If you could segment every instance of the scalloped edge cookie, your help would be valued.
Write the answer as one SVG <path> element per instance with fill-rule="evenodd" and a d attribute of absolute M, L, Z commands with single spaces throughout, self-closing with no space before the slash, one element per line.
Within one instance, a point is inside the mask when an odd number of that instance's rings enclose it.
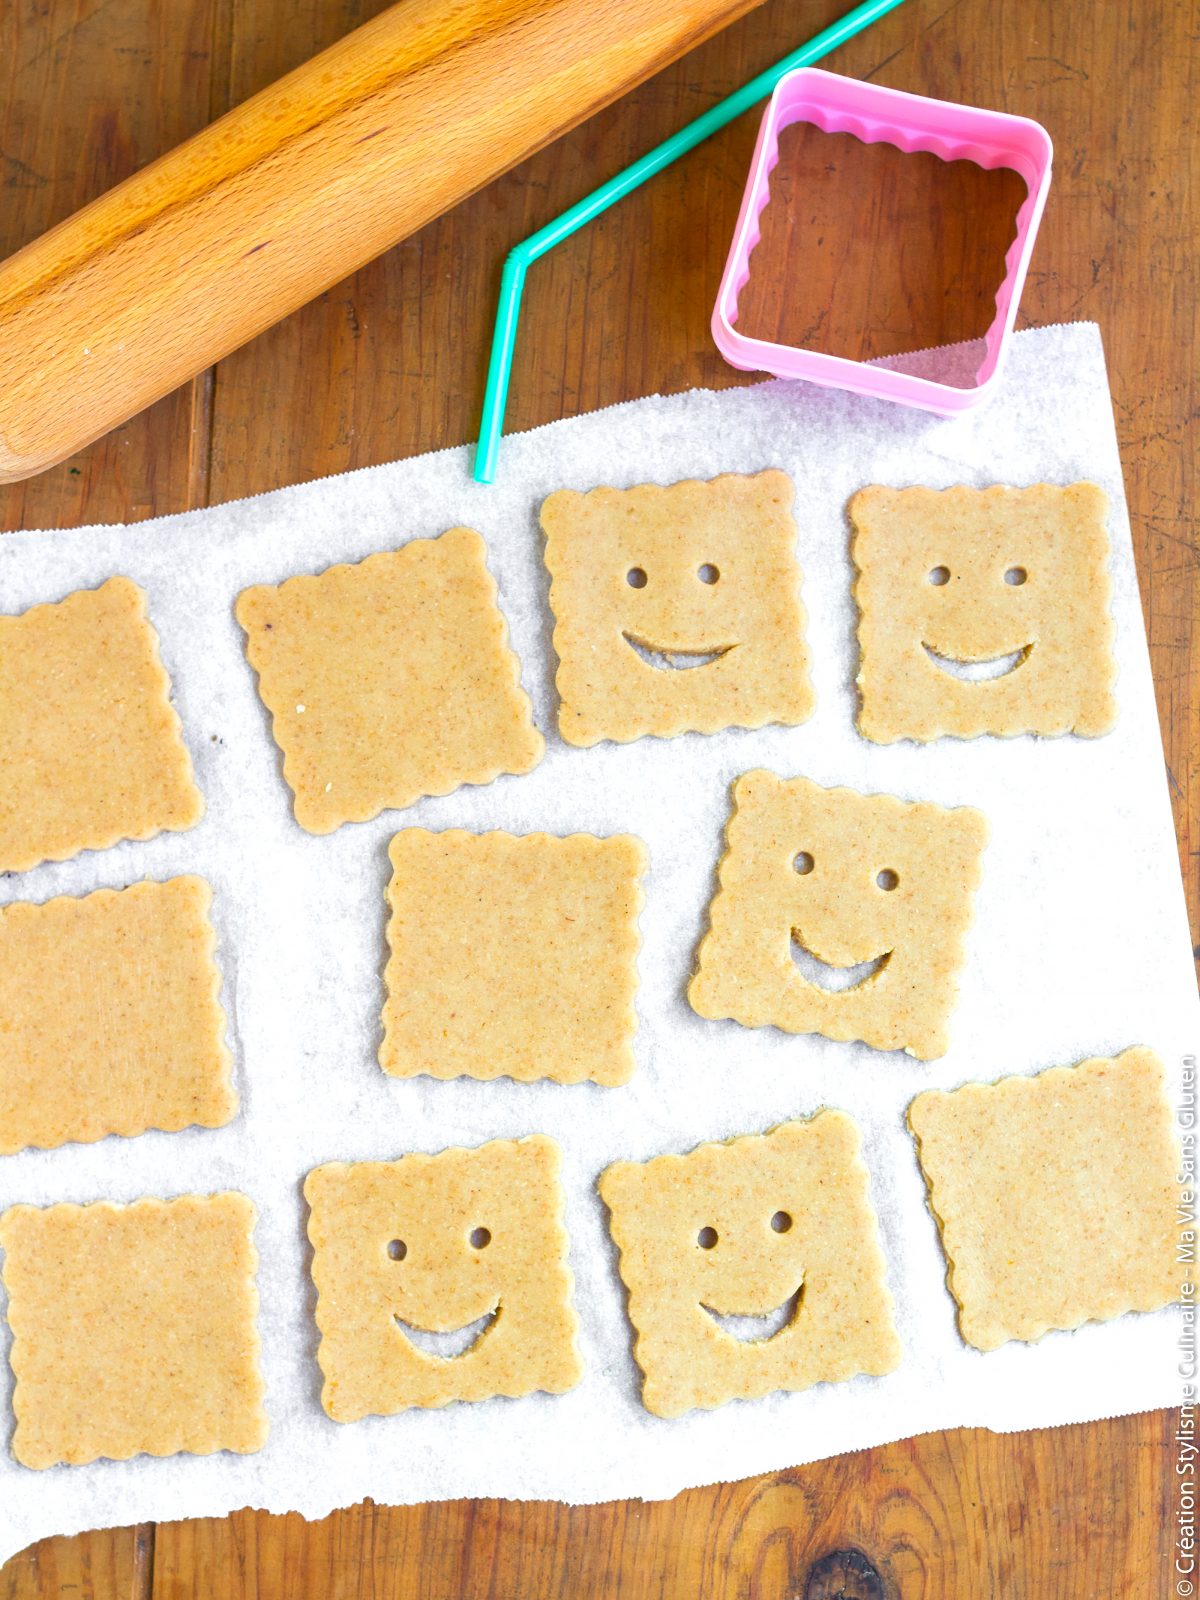
<path fill-rule="evenodd" d="M 394 1415 L 410 1408 L 439 1408 L 454 1401 L 475 1402 L 500 1397 L 519 1399 L 536 1392 L 562 1394 L 575 1386 L 583 1374 L 558 1144 L 538 1133 L 519 1139 L 497 1139 L 476 1147 L 453 1146 L 435 1154 L 411 1153 L 391 1162 L 331 1162 L 310 1170 L 304 1184 L 320 1340 L 316 1358 L 323 1374 L 322 1405 L 333 1421 L 351 1423 L 370 1415 Z M 395 1323 L 400 1319 L 377 1274 L 417 1270 L 446 1284 L 445 1296 L 473 1290 L 473 1259 L 438 1249 L 437 1232 L 445 1229 L 449 1210 L 485 1276 L 492 1260 L 482 1252 L 514 1231 L 523 1244 L 542 1245 L 517 1261 L 518 1314 L 498 1291 L 488 1327 L 466 1352 L 453 1359 L 421 1349 Z M 497 1161 L 514 1167 L 500 1191 L 485 1186 Z M 398 1226 L 409 1234 L 398 1256 L 389 1250 Z M 427 1205 L 434 1209 L 425 1235 L 415 1226 Z M 369 1255 L 359 1243 L 364 1232 L 373 1243 Z M 488 1234 L 476 1252 L 474 1232 Z M 433 1178 L 433 1196 L 421 1192 Z"/>
<path fill-rule="evenodd" d="M 260 1362 L 254 1204 L 243 1194 L 228 1191 L 118 1204 L 12 1206 L 0 1216 L 0 1244 L 12 1342 L 10 1361 L 15 1380 L 13 1456 L 32 1469 L 148 1455 L 253 1453 L 264 1445 L 268 1429 Z"/>
<path fill-rule="evenodd" d="M 634 1071 L 640 913 L 645 902 L 640 881 L 648 866 L 644 844 L 633 836 L 551 835 L 409 829 L 395 835 L 388 850 L 394 874 L 388 886 L 387 961 L 380 1066 L 392 1076 L 593 1082 L 611 1087 L 627 1082 Z"/>
<path fill-rule="evenodd" d="M 793 503 L 796 494 L 790 477 L 776 468 L 752 474 L 725 473 L 709 481 L 689 479 L 672 484 L 556 491 L 540 507 L 558 666 L 559 731 L 567 743 L 587 748 L 605 739 L 622 744 L 650 734 L 659 737 L 806 722 L 814 708 Z M 657 605 L 660 579 L 674 586 L 671 630 L 682 629 L 686 639 L 646 638 L 635 631 L 639 613 Z M 675 671 L 689 651 L 716 656 L 710 662 Z M 641 586 L 631 590 L 626 575 L 644 568 Z M 692 534 L 687 551 L 677 548 Z"/>
<path fill-rule="evenodd" d="M 889 1373 L 900 1364 L 901 1349 L 857 1123 L 842 1111 L 824 1109 L 807 1119 L 784 1122 L 763 1134 L 746 1134 L 642 1162 L 616 1161 L 601 1174 L 596 1185 L 607 1208 L 634 1333 L 634 1357 L 643 1374 L 643 1405 L 655 1415 L 670 1419 L 696 1408 L 709 1410 L 735 1399 L 754 1400 L 772 1392 Z M 793 1321 L 769 1339 L 741 1343 L 719 1327 L 700 1295 L 709 1263 L 717 1269 L 713 1297 L 723 1294 L 721 1248 L 734 1249 L 735 1293 L 757 1298 L 764 1292 L 764 1279 L 736 1257 L 748 1247 L 798 1249 L 803 1262 Z M 725 1223 L 726 1211 L 734 1225 L 731 1239 L 709 1223 Z M 771 1219 L 783 1207 L 787 1227 L 776 1230 Z"/>
<path fill-rule="evenodd" d="M 237 1111 L 215 953 L 217 936 L 208 915 L 213 893 L 205 880 L 188 874 L 161 882 L 146 879 L 121 890 L 102 889 L 80 898 L 61 896 L 40 904 L 14 902 L 0 908 L 0 1157 L 31 1147 L 49 1150 L 70 1142 L 91 1143 L 112 1134 L 133 1137 L 152 1129 L 174 1133 L 190 1126 L 213 1128 L 230 1123 Z"/>
<path fill-rule="evenodd" d="M 858 731 L 875 743 L 1020 735 L 1097 737 L 1111 731 L 1117 719 L 1116 682 L 1106 495 L 1097 485 L 1084 482 L 1064 486 L 1050 485 L 895 489 L 874 485 L 858 491 L 848 503 L 856 575 L 852 591 L 859 612 Z M 936 645 L 923 638 L 924 625 L 944 606 L 953 618 L 951 656 L 970 663 L 1018 657 L 1015 666 L 998 676 L 973 680 L 944 669 Z M 940 567 L 947 575 L 936 587 L 927 575 Z"/>
<path fill-rule="evenodd" d="M 1048 1332 L 1162 1307 L 1177 1300 L 1187 1268 L 1177 1264 L 1178 1148 L 1162 1063 L 1149 1047 L 1134 1047 L 1118 1055 L 947 1091 L 926 1091 L 911 1101 L 907 1116 L 947 1261 L 947 1284 L 958 1306 L 962 1339 L 984 1352 L 1011 1340 L 1035 1341 Z"/>
<path fill-rule="evenodd" d="M 948 1023 L 956 1003 L 988 833 L 985 816 L 971 807 L 945 808 L 931 801 L 908 802 L 886 793 L 865 794 L 846 787 L 826 788 L 804 777 L 785 778 L 757 768 L 736 779 L 716 891 L 687 992 L 692 1009 L 709 1020 L 733 1020 L 747 1027 L 775 1026 L 789 1033 L 815 1033 L 839 1042 L 860 1041 L 883 1052 L 900 1049 L 921 1060 L 935 1059 L 949 1047 Z M 792 958 L 789 937 L 796 937 L 805 895 L 818 895 L 822 939 L 828 944 L 831 928 L 841 944 L 854 945 L 861 938 L 849 885 L 840 879 L 824 885 L 818 860 L 814 875 L 793 879 L 793 859 L 812 843 L 805 826 L 806 807 L 821 815 L 840 808 L 838 832 L 847 846 L 880 825 L 898 835 L 864 860 L 860 897 L 881 894 L 878 910 L 881 928 L 904 912 L 912 885 L 903 863 L 909 855 L 917 862 L 917 888 L 926 890 L 911 912 L 912 936 L 901 948 L 893 946 L 871 976 L 854 987 L 828 990 L 806 982 Z M 863 962 L 878 955 L 874 948 L 841 960 L 823 950 L 814 953 L 829 963 Z M 898 866 L 901 870 L 892 892 L 884 891 L 875 874 Z"/>
<path fill-rule="evenodd" d="M 58 602 L 35 605 L 21 614 L 0 616 L 0 659 L 3 663 L 4 692 L 0 708 L 0 871 L 24 871 L 46 861 L 64 861 L 86 849 L 103 850 L 122 840 L 144 841 L 164 831 L 189 830 L 205 812 L 161 657 L 157 633 L 148 618 L 145 592 L 129 578 L 114 576 L 94 589 L 77 590 Z"/>
<path fill-rule="evenodd" d="M 280 751 L 297 823 L 316 835 L 459 788 L 533 770 L 544 753 L 544 740 L 534 724 L 481 536 L 473 528 L 455 527 L 435 538 L 413 539 L 398 549 L 241 592 L 234 615 L 246 634 L 245 648 Z"/>

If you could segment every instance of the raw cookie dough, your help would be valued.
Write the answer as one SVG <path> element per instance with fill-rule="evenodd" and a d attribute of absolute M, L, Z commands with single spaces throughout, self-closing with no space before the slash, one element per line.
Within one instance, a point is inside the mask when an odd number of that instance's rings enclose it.
<path fill-rule="evenodd" d="M 420 539 L 349 565 L 246 590 L 238 598 L 235 610 L 284 761 L 284 776 L 293 793 L 296 821 L 310 833 L 327 834 L 345 822 L 368 820 L 385 809 L 406 807 L 423 796 L 444 795 L 463 784 L 487 784 L 503 773 L 526 774 L 541 760 L 545 743 L 535 727 L 479 533 L 459 526 L 434 539 Z"/>
<path fill-rule="evenodd" d="M 145 840 L 164 830 L 188 830 L 204 813 L 177 715 L 170 702 L 170 682 L 160 660 L 157 636 L 147 617 L 144 591 L 126 577 L 113 577 L 94 590 L 77 590 L 58 603 L 38 605 L 19 615 L 0 617 L 0 871 L 23 871 L 45 860 L 64 860 L 85 849 L 104 849 L 123 839 Z"/>
<path fill-rule="evenodd" d="M 187 876 L 161 882 L 145 881 L 119 891 L 102 889 L 80 899 L 60 897 L 43 904 L 13 903 L 0 909 L 0 1156 L 29 1147 L 54 1148 L 70 1141 L 91 1142 L 110 1134 L 137 1135 L 151 1129 L 174 1131 L 193 1125 L 216 1127 L 230 1122 L 237 1110 L 214 956 L 215 935 L 208 917 L 212 891 L 203 879 Z"/>
<path fill-rule="evenodd" d="M 1098 736 L 1111 730 L 1117 716 L 1105 493 L 1092 483 L 1076 483 L 1067 487 L 912 489 L 864 488 L 851 499 L 852 556 L 859 573 L 853 590 L 860 612 L 859 730 L 873 742 L 1021 734 Z"/>
<path fill-rule="evenodd" d="M 959 1306 L 959 1324 L 964 1341 L 987 1352 L 1010 1340 L 1034 1341 L 1047 1332 L 1165 1306 L 1178 1298 L 1186 1269 L 1177 1264 L 1178 1149 L 1160 1061 L 1150 1049 L 1133 1048 L 1112 1059 L 1097 1058 L 1033 1075 L 918 1095 L 907 1113 L 948 1262 L 948 1285 Z"/>
<path fill-rule="evenodd" d="M 436 1155 L 412 1154 L 393 1162 L 330 1163 L 311 1171 L 305 1183 L 321 1339 L 317 1357 L 325 1378 L 321 1402 L 334 1421 L 353 1422 L 365 1416 L 500 1396 L 521 1397 L 539 1390 L 559 1394 L 575 1386 L 582 1374 L 565 1232 L 558 1146 L 537 1134 L 517 1141 L 497 1140 L 473 1149 L 451 1148 Z"/>
<path fill-rule="evenodd" d="M 398 833 L 389 849 L 394 874 L 387 892 L 390 911 L 381 1066 L 394 1076 L 548 1079 L 563 1083 L 624 1084 L 633 1072 L 641 877 L 646 867 L 645 849 L 636 837 L 547 836 L 408 830 Z"/>
<path fill-rule="evenodd" d="M 984 816 L 970 808 L 946 809 L 928 802 L 908 804 L 890 795 L 824 788 L 804 778 L 785 779 L 760 769 L 738 778 L 717 889 L 688 996 L 693 1009 L 708 1019 L 730 1018 L 751 1027 L 772 1024 L 792 1033 L 811 1032 L 929 1059 L 944 1054 L 987 833 Z"/>
<path fill-rule="evenodd" d="M 541 507 L 559 666 L 560 732 L 568 743 L 588 747 L 605 738 L 624 743 L 643 736 L 805 722 L 813 710 L 792 505 L 794 488 L 786 474 L 773 470 L 746 477 L 727 473 L 710 481 L 553 493 Z"/>
<path fill-rule="evenodd" d="M 856 1124 L 846 1114 L 826 1109 L 808 1121 L 786 1122 L 768 1133 L 701 1145 L 685 1156 L 665 1155 L 643 1164 L 618 1161 L 602 1174 L 597 1188 L 609 1209 L 636 1338 L 634 1355 L 644 1375 L 643 1402 L 649 1411 L 665 1417 L 785 1390 L 895 1370 L 900 1350 Z"/>
<path fill-rule="evenodd" d="M 255 1209 L 244 1195 L 230 1192 L 211 1195 L 188 1194 L 169 1201 L 142 1199 L 133 1204 L 14 1206 L 0 1216 L 0 1244 L 13 1340 L 10 1359 L 15 1379 L 13 1454 L 25 1467 L 37 1468 L 135 1456 L 258 1451 L 267 1436 L 257 1327 L 256 1253 L 252 1240 Z"/>

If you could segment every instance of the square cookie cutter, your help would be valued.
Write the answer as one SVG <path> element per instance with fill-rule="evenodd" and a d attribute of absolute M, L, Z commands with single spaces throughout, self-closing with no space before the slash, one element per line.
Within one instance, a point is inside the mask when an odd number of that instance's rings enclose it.
<path fill-rule="evenodd" d="M 992 391 L 999 377 L 1050 183 L 1053 147 L 1045 128 L 1032 119 L 937 100 L 851 79 L 814 68 L 798 68 L 779 80 L 764 114 L 741 207 L 712 317 L 713 338 L 725 359 L 740 370 L 763 371 L 918 407 L 949 416 L 976 405 Z M 1023 177 L 1029 194 L 1017 212 L 1015 236 L 1005 256 L 1005 276 L 996 296 L 996 315 L 984 338 L 984 355 L 972 386 L 963 388 L 854 359 L 750 337 L 737 331 L 738 297 L 750 276 L 750 257 L 760 238 L 760 216 L 768 201 L 770 175 L 779 161 L 779 134 L 795 122 L 807 122 L 828 133 L 851 133 L 864 143 L 888 142 L 903 152 L 931 152 L 947 162 L 966 158 L 986 170 L 1007 166 Z"/>

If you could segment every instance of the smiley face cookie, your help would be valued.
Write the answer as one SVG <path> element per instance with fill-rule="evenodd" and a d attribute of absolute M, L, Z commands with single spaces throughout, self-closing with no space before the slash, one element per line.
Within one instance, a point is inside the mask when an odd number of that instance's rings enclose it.
<path fill-rule="evenodd" d="M 795 490 L 786 474 L 772 470 L 750 476 L 724 475 L 711 481 L 552 493 L 541 508 L 559 667 L 560 733 L 569 744 L 587 747 L 607 738 L 622 743 L 646 736 L 802 722 L 813 710 L 792 505 Z"/>
<path fill-rule="evenodd" d="M 325 1377 L 322 1399 L 327 1413 L 338 1422 L 461 1400 L 567 1391 L 582 1375 L 562 1207 L 559 1147 L 543 1135 L 429 1154 L 412 1154 L 394 1162 L 331 1163 L 311 1171 L 305 1184 L 321 1340 L 317 1357 Z"/>
<path fill-rule="evenodd" d="M 620 1272 L 629 1292 L 629 1317 L 636 1331 L 635 1358 L 644 1375 L 643 1403 L 655 1415 L 675 1418 L 686 1411 L 867 1374 L 882 1375 L 898 1366 L 900 1351 L 856 1125 L 842 1112 L 825 1110 L 809 1121 L 786 1122 L 769 1133 L 702 1145 L 685 1156 L 665 1155 L 645 1163 L 618 1162 L 603 1172 L 597 1187 L 611 1214 L 610 1228 L 620 1253 Z"/>
<path fill-rule="evenodd" d="M 1105 496 L 1093 483 L 1077 483 L 1066 487 L 910 489 L 864 488 L 849 503 L 860 623 L 859 730 L 874 742 L 1020 734 L 1097 736 L 1109 732 L 1117 719 Z"/>
<path fill-rule="evenodd" d="M 700 1016 L 861 1042 L 881 1050 L 899 1049 L 924 1060 L 944 1054 L 987 830 L 983 815 L 969 808 L 946 809 L 931 803 L 907 804 L 890 795 L 865 795 L 757 770 L 738 779 L 717 888 L 688 996 Z"/>

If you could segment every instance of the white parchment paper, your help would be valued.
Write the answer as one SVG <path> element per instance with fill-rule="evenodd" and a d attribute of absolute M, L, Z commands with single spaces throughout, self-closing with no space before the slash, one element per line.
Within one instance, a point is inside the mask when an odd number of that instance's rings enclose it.
<path fill-rule="evenodd" d="M 0 1560 L 43 1534 L 260 1507 L 315 1517 L 369 1495 L 381 1503 L 480 1495 L 585 1501 L 672 1493 L 951 1425 L 1015 1429 L 1159 1407 L 1178 1400 L 1175 1314 L 1131 1316 L 984 1355 L 963 1346 L 903 1110 L 920 1089 L 1026 1072 L 1148 1042 L 1175 1073 L 1200 1034 L 1184 907 L 1100 336 L 1092 325 L 1018 334 L 1003 390 L 987 408 L 952 421 L 799 384 L 655 397 L 506 440 L 498 484 L 473 485 L 468 451 L 453 450 L 139 526 L 19 533 L 0 539 L 0 609 L 11 613 L 125 572 L 145 587 L 208 812 L 200 827 L 0 879 L 0 900 L 40 900 L 189 870 L 211 880 L 242 1115 L 229 1127 L 28 1153 L 0 1160 L 0 1206 L 241 1188 L 258 1203 L 262 1339 L 272 1435 L 260 1455 L 107 1462 L 34 1474 L 0 1454 Z M 847 1108 L 861 1124 L 905 1356 L 897 1373 L 661 1421 L 641 1409 L 621 1288 L 593 1180 L 614 1157 L 643 1158 L 809 1114 L 824 1104 Z M 321 1161 L 383 1158 L 538 1130 L 562 1142 L 586 1377 L 571 1395 L 447 1407 L 339 1427 L 321 1411 L 302 1176 Z M 681 994 L 706 917 L 733 777 L 758 764 L 832 783 L 982 807 L 993 827 L 949 1055 L 932 1065 L 847 1044 L 701 1021 Z M 1110 493 L 1121 718 L 1113 736 L 872 747 L 853 728 L 856 653 L 844 502 L 861 484 L 1066 482 L 1097 479 Z M 297 828 L 231 606 L 241 587 L 356 559 L 464 521 L 482 530 L 548 753 L 540 768 L 314 839 Z M 798 484 L 799 542 L 819 709 L 806 726 L 571 750 L 554 733 L 554 662 L 537 508 L 548 491 L 756 470 L 783 467 Z M 635 1077 L 625 1088 L 388 1080 L 377 1067 L 388 837 L 403 825 L 638 833 L 650 847 Z M 0 1323 L 0 1419 L 12 1429 L 7 1325 Z"/>

